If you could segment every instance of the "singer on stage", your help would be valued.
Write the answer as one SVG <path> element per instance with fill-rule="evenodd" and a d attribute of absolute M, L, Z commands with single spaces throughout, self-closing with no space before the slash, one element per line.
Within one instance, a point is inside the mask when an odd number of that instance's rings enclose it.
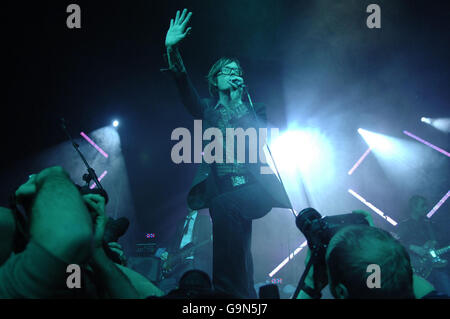
<path fill-rule="evenodd" d="M 203 161 L 196 174 L 188 196 L 188 206 L 194 210 L 209 208 L 213 226 L 213 285 L 216 290 L 240 298 L 257 298 L 253 280 L 253 264 L 251 250 L 252 220 L 265 216 L 274 207 L 290 207 L 289 201 L 274 174 L 260 174 L 261 163 L 238 163 L 235 158 L 230 162 L 208 164 Z M 192 14 L 184 8 L 183 12 L 177 11 L 175 19 L 171 19 L 165 42 L 167 53 L 168 71 L 175 80 L 182 102 L 195 119 L 201 119 L 204 131 L 210 127 L 220 128 L 225 141 L 226 128 L 255 128 L 266 127 L 266 116 L 264 106 L 255 103 L 253 109 L 249 103 L 243 101 L 244 85 L 243 71 L 238 60 L 233 58 L 220 58 L 211 68 L 207 76 L 211 98 L 201 99 L 190 81 L 180 55 L 179 43 L 189 35 L 191 28 L 187 26 Z M 225 144 L 223 154 L 227 154 Z"/>

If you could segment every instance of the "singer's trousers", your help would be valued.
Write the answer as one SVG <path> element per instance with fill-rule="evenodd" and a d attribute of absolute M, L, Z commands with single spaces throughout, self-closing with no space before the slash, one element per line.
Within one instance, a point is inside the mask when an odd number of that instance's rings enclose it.
<path fill-rule="evenodd" d="M 252 221 L 256 216 L 260 217 L 268 213 L 272 208 L 272 202 L 270 198 L 259 184 L 254 183 L 241 186 L 233 190 L 217 195 L 210 200 L 209 209 L 213 225 L 213 284 L 215 289 L 238 298 L 257 298 L 256 292 L 254 288 L 253 273 L 253 263 L 251 251 Z"/>

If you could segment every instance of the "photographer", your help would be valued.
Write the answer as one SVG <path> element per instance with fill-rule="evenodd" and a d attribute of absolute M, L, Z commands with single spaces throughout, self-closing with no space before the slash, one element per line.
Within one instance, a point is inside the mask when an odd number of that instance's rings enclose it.
<path fill-rule="evenodd" d="M 339 229 L 324 246 L 326 250 L 323 260 L 316 260 L 311 267 L 306 275 L 303 286 L 296 298 L 301 299 L 320 299 L 322 289 L 329 284 L 331 292 L 336 299 L 411 299 L 445 297 L 436 293 L 432 285 L 422 278 L 413 275 L 408 253 L 404 247 L 392 236 L 386 231 L 373 227 L 373 223 L 369 214 L 363 211 L 353 211 L 364 215 L 369 225 L 347 225 Z M 379 277 L 380 285 L 376 287 L 369 287 L 368 276 L 372 273 L 369 269 L 368 265 L 378 265 L 380 270 Z M 312 252 L 308 251 L 307 264 Z"/>
<path fill-rule="evenodd" d="M 115 265 L 106 257 L 101 244 L 105 225 L 104 200 L 101 196 L 95 194 L 82 196 L 65 171 L 60 167 L 51 167 L 31 176 L 29 180 L 18 188 L 15 194 L 16 201 L 27 213 L 22 217 L 16 210 L 0 209 L 0 231 L 2 238 L 0 246 L 0 298 L 63 298 L 77 296 L 77 289 L 68 289 L 66 282 L 68 275 L 66 271 L 69 264 L 85 264 L 92 256 L 92 265 L 100 282 L 104 285 L 110 296 L 114 298 L 134 298 L 138 295 L 127 279 Z M 25 234 L 25 240 L 21 240 L 19 233 Z M 25 223 L 20 222 L 25 219 Z"/>
<path fill-rule="evenodd" d="M 302 299 L 320 298 L 322 289 L 329 283 L 331 292 L 336 299 L 410 299 L 415 298 L 413 287 L 413 276 L 408 254 L 403 246 L 386 231 L 374 227 L 369 214 L 363 211 L 356 211 L 352 213 L 363 213 L 368 224 L 342 225 L 335 234 L 330 234 L 328 244 L 322 239 L 325 254 L 316 259 L 306 275 L 304 284 L 297 298 Z M 376 264 L 380 268 L 380 287 L 369 288 L 368 277 L 372 273 L 367 266 Z M 308 250 L 307 263 L 311 255 Z"/>
<path fill-rule="evenodd" d="M 17 221 L 11 210 L 2 209 L 1 220 L 1 225 L 3 237 L 1 250 L 2 262 L 0 269 L 0 296 L 4 298 L 43 298 L 54 297 L 66 289 L 66 268 L 68 264 L 79 264 L 89 257 L 92 238 L 92 221 L 87 208 L 80 194 L 63 169 L 59 167 L 52 167 L 44 170 L 38 174 L 30 176 L 29 180 L 16 191 L 17 200 L 30 210 L 28 230 L 30 236 L 30 240 L 24 251 L 18 254 L 12 254 L 13 247 L 17 244 L 14 238 L 16 234 Z"/>

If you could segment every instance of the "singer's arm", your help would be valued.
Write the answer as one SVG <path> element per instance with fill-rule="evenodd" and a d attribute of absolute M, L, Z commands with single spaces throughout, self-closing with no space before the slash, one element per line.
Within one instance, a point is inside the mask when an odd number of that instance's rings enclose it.
<path fill-rule="evenodd" d="M 192 15 L 192 12 L 188 12 L 185 8 L 181 13 L 177 11 L 175 19 L 171 19 L 169 29 L 166 35 L 165 44 L 167 52 L 167 62 L 169 67 L 166 71 L 170 71 L 174 78 L 180 94 L 183 103 L 188 110 L 194 117 L 199 118 L 203 117 L 203 111 L 205 107 L 204 103 L 200 98 L 196 90 L 192 84 L 188 76 L 178 48 L 181 41 L 185 39 L 188 34 L 190 33 L 191 27 L 186 27 Z"/>
<path fill-rule="evenodd" d="M 178 47 L 167 47 L 167 61 L 169 65 L 168 71 L 170 71 L 174 79 L 180 95 L 182 102 L 189 112 L 196 118 L 203 118 L 203 112 L 205 108 L 205 104 L 199 96 L 197 91 L 193 85 L 187 73 L 179 51 Z"/>

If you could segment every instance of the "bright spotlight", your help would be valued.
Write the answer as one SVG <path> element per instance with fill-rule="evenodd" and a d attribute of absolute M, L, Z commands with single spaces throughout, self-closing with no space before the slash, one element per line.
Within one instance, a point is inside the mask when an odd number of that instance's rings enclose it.
<path fill-rule="evenodd" d="M 424 117 L 422 117 L 421 120 L 421 122 L 428 123 L 426 124 L 431 124 L 431 119 Z"/>
<path fill-rule="evenodd" d="M 434 213 L 441 207 L 450 195 L 450 191 L 448 191 L 444 197 L 439 201 L 427 215 L 428 218 L 431 218 Z"/>
<path fill-rule="evenodd" d="M 404 134 L 407 135 L 425 145 L 430 147 L 443 154 L 449 157 L 450 157 L 450 153 L 428 142 L 407 131 L 403 131 Z"/>
<path fill-rule="evenodd" d="M 276 158 L 283 170 L 294 172 L 299 170 L 304 172 L 316 167 L 319 162 L 325 158 L 326 154 L 324 154 L 325 142 L 321 139 L 323 139 L 318 133 L 310 130 L 289 130 L 277 138 L 272 146 L 273 149 L 276 154 Z"/>
<path fill-rule="evenodd" d="M 363 137 L 366 142 L 373 150 L 384 153 L 386 154 L 391 152 L 394 151 L 394 147 L 393 143 L 390 138 L 386 136 L 368 131 L 363 129 L 359 128 L 358 133 Z"/>
<path fill-rule="evenodd" d="M 439 130 L 443 132 L 448 133 L 450 132 L 450 118 L 430 118 L 422 117 L 421 120 L 423 122 L 430 125 Z"/>
<path fill-rule="evenodd" d="M 118 127 L 119 123 L 119 121 L 118 120 L 114 120 L 112 124 L 114 128 L 115 127 Z"/>
<path fill-rule="evenodd" d="M 284 186 L 294 209 L 299 210 L 306 205 L 312 205 L 311 199 L 320 200 L 324 193 L 324 189 L 329 187 L 329 185 L 335 182 L 335 177 L 334 154 L 332 146 L 326 135 L 321 133 L 319 129 L 308 127 L 299 128 L 293 125 L 288 130 L 275 137 L 271 134 L 271 141 L 270 146 L 274 161 L 281 177 Z M 268 160 L 269 166 L 271 161 Z"/>

